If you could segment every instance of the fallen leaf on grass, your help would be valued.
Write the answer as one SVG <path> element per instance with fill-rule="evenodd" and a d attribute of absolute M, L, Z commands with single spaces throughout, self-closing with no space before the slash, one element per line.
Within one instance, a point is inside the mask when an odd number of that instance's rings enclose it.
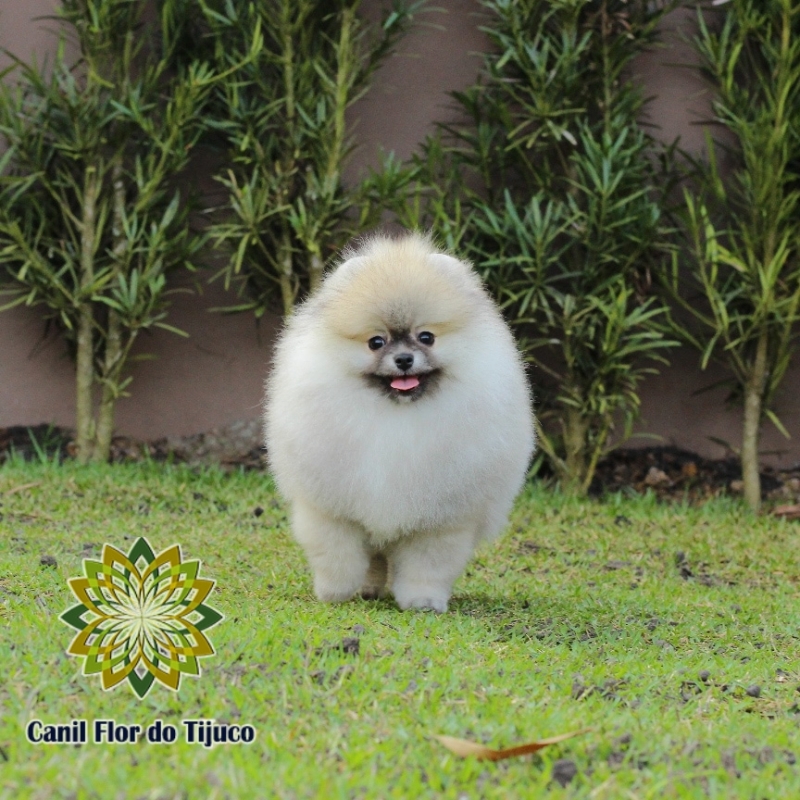
<path fill-rule="evenodd" d="M 792 505 L 784 505 L 776 507 L 773 511 L 774 516 L 783 517 L 787 519 L 800 519 L 800 504 L 796 504 Z"/>
<path fill-rule="evenodd" d="M 18 493 L 22 492 L 35 487 L 41 485 L 42 481 L 36 481 L 16 486 L 2 493 L 5 496 L 9 496 Z"/>
<path fill-rule="evenodd" d="M 506 749 L 496 750 L 477 743 L 440 734 L 435 737 L 447 748 L 457 755 L 463 757 L 473 756 L 478 759 L 496 761 L 536 752 L 548 746 L 588 732 L 592 728 L 585 728 L 579 730 Z"/>

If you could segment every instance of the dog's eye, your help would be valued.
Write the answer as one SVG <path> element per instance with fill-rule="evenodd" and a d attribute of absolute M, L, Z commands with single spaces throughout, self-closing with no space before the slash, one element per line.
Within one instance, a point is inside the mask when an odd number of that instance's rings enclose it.
<path fill-rule="evenodd" d="M 434 334 L 428 331 L 424 331 L 419 333 L 417 337 L 420 343 L 426 346 L 430 346 L 434 344 L 435 338 Z"/>
<path fill-rule="evenodd" d="M 374 336 L 368 340 L 368 346 L 371 350 L 375 351 L 381 349 L 386 343 L 384 338 L 380 336 Z"/>

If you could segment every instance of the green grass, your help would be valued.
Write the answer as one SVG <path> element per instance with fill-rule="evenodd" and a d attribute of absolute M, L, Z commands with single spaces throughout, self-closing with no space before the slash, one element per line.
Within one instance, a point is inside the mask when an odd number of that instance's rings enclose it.
<path fill-rule="evenodd" d="M 800 798 L 800 552 L 798 523 L 751 517 L 738 504 L 720 501 L 701 507 L 659 506 L 652 498 L 581 502 L 533 489 L 520 500 L 507 536 L 483 550 L 457 584 L 449 614 L 400 612 L 390 600 L 327 606 L 315 602 L 305 565 L 267 476 L 153 466 L 92 467 L 14 464 L 0 468 L 0 798 L 418 798 Z M 66 581 L 107 542 L 125 551 L 143 534 L 157 551 L 177 542 L 219 584 L 209 602 L 227 616 L 210 634 L 218 655 L 204 660 L 200 679 L 185 678 L 177 694 L 157 686 L 140 702 L 126 686 L 104 694 L 96 677 L 82 677 L 79 662 L 64 653 L 73 633 L 57 617 L 73 603 Z M 32 745 L 23 734 L 30 719 L 62 723 L 78 717 L 147 725 L 158 717 L 174 724 L 200 717 L 256 726 L 256 743 L 205 748 L 180 741 L 173 745 Z M 505 747 L 587 726 L 593 731 L 532 756 L 495 763 L 456 758 L 431 737 L 440 733 Z M 558 759 L 573 760 L 578 774 L 563 788 L 551 778 Z M 360 639 L 359 655 L 348 654 L 336 645 L 352 635 Z M 42 555 L 55 556 L 56 567 L 40 564 Z M 757 698 L 746 693 L 754 684 L 762 688 Z"/>

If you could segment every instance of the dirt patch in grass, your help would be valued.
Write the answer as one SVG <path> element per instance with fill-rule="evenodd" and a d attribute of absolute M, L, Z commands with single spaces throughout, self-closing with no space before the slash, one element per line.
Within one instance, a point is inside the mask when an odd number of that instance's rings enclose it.
<path fill-rule="evenodd" d="M 260 420 L 243 420 L 202 433 L 185 436 L 173 436 L 147 441 L 125 436 L 116 436 L 112 439 L 110 460 L 114 463 L 131 463 L 148 459 L 158 462 L 187 463 L 194 465 L 217 465 L 225 469 L 262 469 L 264 465 L 264 452 Z M 0 429 L 0 465 L 15 454 L 27 461 L 47 459 L 69 460 L 75 456 L 74 432 L 67 428 L 43 424 L 34 426 L 13 426 Z"/>
<path fill-rule="evenodd" d="M 742 494 L 741 467 L 738 459 L 732 458 L 718 460 L 706 459 L 694 453 L 674 447 L 649 447 L 616 450 L 601 461 L 589 494 L 598 495 L 633 489 L 637 494 L 650 490 L 660 497 L 699 500 L 723 494 Z M 800 495 L 800 462 L 787 469 L 777 469 L 771 466 L 763 466 L 760 475 L 762 491 L 767 498 L 775 499 L 796 500 Z"/>

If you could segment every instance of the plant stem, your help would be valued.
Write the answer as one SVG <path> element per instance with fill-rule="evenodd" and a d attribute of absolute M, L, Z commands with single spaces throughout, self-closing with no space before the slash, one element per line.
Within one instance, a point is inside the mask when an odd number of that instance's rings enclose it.
<path fill-rule="evenodd" d="M 351 67 L 353 58 L 351 36 L 351 30 L 354 19 L 355 9 L 344 9 L 342 16 L 341 30 L 338 49 L 338 58 L 339 62 L 337 68 L 334 113 L 333 140 L 330 147 L 325 178 L 327 183 L 326 189 L 333 195 L 339 175 L 343 156 L 346 128 L 345 114 L 348 103 L 348 74 Z"/>
<path fill-rule="evenodd" d="M 284 85 L 284 97 L 287 134 L 292 147 L 288 148 L 284 156 L 284 169 L 286 175 L 291 175 L 297 159 L 297 131 L 295 125 L 296 110 L 295 103 L 295 69 L 294 34 L 291 17 L 291 4 L 284 1 L 281 5 L 281 17 L 280 26 L 283 55 L 282 61 Z M 293 309 L 294 302 L 292 249 L 290 232 L 285 223 L 281 244 L 281 253 L 278 260 L 280 267 L 280 283 L 284 317 L 288 317 Z M 290 200 L 286 185 L 284 186 L 282 199 Z"/>
<path fill-rule="evenodd" d="M 86 170 L 84 186 L 81 229 L 80 284 L 76 346 L 76 390 L 77 460 L 85 465 L 93 456 L 95 426 L 94 421 L 92 392 L 95 378 L 94 359 L 94 331 L 93 306 L 89 291 L 94 278 L 94 259 L 96 239 L 96 208 L 99 191 L 99 179 L 96 166 L 89 166 Z"/>
<path fill-rule="evenodd" d="M 283 2 L 281 9 L 281 29 L 283 53 L 284 84 L 286 115 L 292 135 L 295 132 L 291 130 L 295 115 L 295 93 L 293 32 L 290 15 L 291 3 Z"/>
<path fill-rule="evenodd" d="M 282 252 L 279 258 L 280 268 L 280 283 L 284 317 L 288 318 L 291 313 L 294 305 L 293 268 L 293 263 L 291 245 L 288 232 L 285 232 L 282 243 Z"/>
<path fill-rule="evenodd" d="M 320 255 L 315 252 L 310 256 L 310 271 L 309 275 L 310 279 L 310 288 L 312 292 L 321 284 L 323 276 L 324 264 Z"/>
<path fill-rule="evenodd" d="M 94 456 L 95 461 L 108 461 L 114 424 L 115 404 L 118 397 L 119 378 L 123 363 L 122 352 L 122 325 L 119 314 L 115 309 L 109 308 L 103 370 L 103 389 L 98 413 L 97 434 Z M 122 157 L 120 152 L 115 158 L 112 168 L 113 198 L 112 234 L 114 260 L 112 286 L 121 271 L 121 263 L 126 247 L 126 241 L 123 226 L 125 199 L 125 189 L 122 174 Z"/>
<path fill-rule="evenodd" d="M 745 387 L 743 433 L 741 456 L 741 461 L 745 500 L 754 512 L 758 512 L 761 502 L 761 493 L 758 458 L 759 432 L 762 414 L 762 402 L 767 378 L 768 332 L 762 329 L 757 343 L 754 363 Z"/>
<path fill-rule="evenodd" d="M 600 31 L 602 46 L 603 82 L 603 125 L 604 131 L 608 132 L 610 128 L 612 97 L 612 86 L 614 78 L 611 71 L 609 44 L 609 40 L 611 33 L 611 25 L 608 12 L 607 2 L 603 2 L 600 12 L 601 23 Z"/>
<path fill-rule="evenodd" d="M 567 473 L 561 481 L 568 493 L 583 495 L 588 487 L 585 487 L 587 438 L 589 426 L 580 408 L 569 407 L 566 411 L 564 422 L 564 434 L 565 462 Z"/>
<path fill-rule="evenodd" d="M 611 421 L 607 415 L 605 418 L 594 443 L 589 461 L 586 466 L 581 487 L 581 495 L 586 495 L 594 477 L 600 457 L 604 454 L 606 445 L 611 431 Z M 588 440 L 588 435 L 589 431 L 587 426 L 587 431 L 584 436 Z M 587 447 L 590 445 L 587 440 Z"/>

